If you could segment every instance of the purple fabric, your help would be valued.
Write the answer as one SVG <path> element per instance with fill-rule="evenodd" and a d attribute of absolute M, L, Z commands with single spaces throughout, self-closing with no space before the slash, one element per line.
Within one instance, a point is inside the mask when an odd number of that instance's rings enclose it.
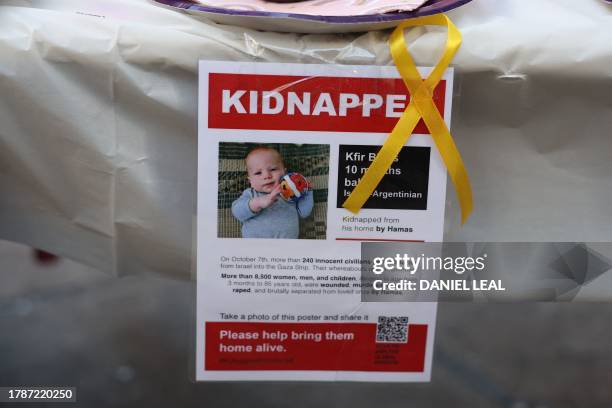
<path fill-rule="evenodd" d="M 153 0 L 158 3 L 178 8 L 196 11 L 229 15 L 252 16 L 280 17 L 331 23 L 370 23 L 402 20 L 445 12 L 463 5 L 472 0 L 432 0 L 416 10 L 409 12 L 400 12 L 370 15 L 344 16 L 319 16 L 299 14 L 290 14 L 254 11 L 248 11 L 217 8 L 205 6 L 188 1 L 170 0 Z"/>

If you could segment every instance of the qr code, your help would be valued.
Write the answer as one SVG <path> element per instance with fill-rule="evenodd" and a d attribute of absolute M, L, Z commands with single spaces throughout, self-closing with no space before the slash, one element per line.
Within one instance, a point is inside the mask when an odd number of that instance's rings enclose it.
<path fill-rule="evenodd" d="M 408 317 L 395 317 L 379 316 L 377 326 L 376 343 L 407 343 L 408 337 Z"/>

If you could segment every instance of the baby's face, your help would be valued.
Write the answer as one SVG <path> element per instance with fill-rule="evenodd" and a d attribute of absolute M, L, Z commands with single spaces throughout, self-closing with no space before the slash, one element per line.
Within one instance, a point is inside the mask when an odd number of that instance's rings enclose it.
<path fill-rule="evenodd" d="M 285 169 L 279 153 L 273 150 L 257 150 L 248 155 L 246 162 L 248 179 L 252 188 L 259 192 L 269 193 L 279 184 L 282 177 L 285 173 Z"/>

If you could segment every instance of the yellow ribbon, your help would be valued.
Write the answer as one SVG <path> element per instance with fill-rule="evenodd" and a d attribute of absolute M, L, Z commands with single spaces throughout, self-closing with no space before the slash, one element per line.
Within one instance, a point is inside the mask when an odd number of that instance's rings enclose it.
<path fill-rule="evenodd" d="M 389 40 L 391 53 L 396 66 L 411 96 L 411 101 L 375 158 L 355 188 L 342 206 L 355 214 L 359 211 L 374 191 L 400 151 L 406 143 L 421 118 L 428 128 L 446 166 L 456 190 L 461 208 L 462 224 L 466 221 L 472 211 L 473 205 L 471 188 L 468 175 L 458 150 L 444 121 L 433 100 L 433 92 L 452 60 L 461 43 L 461 33 L 446 15 L 438 14 L 405 21 L 396 27 Z M 421 77 L 408 51 L 404 36 L 404 29 L 408 27 L 422 26 L 424 25 L 446 26 L 448 31 L 446 46 L 442 57 L 426 79 Z"/>

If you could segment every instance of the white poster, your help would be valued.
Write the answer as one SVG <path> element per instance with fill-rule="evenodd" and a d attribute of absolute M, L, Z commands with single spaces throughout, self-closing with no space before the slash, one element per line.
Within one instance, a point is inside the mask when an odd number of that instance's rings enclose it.
<path fill-rule="evenodd" d="M 369 303 L 361 301 L 361 242 L 438 242 L 442 241 L 447 172 L 426 128 L 421 122 L 379 185 L 358 215 L 341 207 L 410 101 L 404 84 L 394 67 L 217 62 L 201 61 L 199 69 L 199 89 L 196 360 L 196 380 L 395 381 L 426 381 L 430 379 L 436 312 L 436 303 Z M 433 96 L 449 128 L 452 98 L 452 71 L 448 71 Z M 424 78 L 430 70 L 421 69 Z"/>

